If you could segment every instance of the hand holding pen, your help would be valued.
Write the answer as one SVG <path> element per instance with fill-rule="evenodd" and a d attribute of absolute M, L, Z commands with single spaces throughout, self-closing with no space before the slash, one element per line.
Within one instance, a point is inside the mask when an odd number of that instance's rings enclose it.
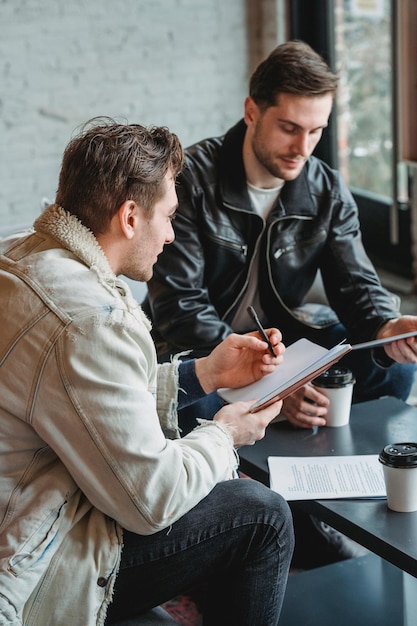
<path fill-rule="evenodd" d="M 270 352 L 273 357 L 277 356 L 268 336 L 267 335 L 263 327 L 255 310 L 252 306 L 248 306 L 247 310 L 250 315 L 255 323 L 263 339 L 267 344 Z"/>

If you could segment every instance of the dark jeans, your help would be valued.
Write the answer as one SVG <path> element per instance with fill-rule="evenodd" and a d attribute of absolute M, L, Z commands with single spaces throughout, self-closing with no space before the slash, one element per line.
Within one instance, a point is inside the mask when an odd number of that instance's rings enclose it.
<path fill-rule="evenodd" d="M 339 361 L 339 365 L 344 365 L 352 370 L 356 381 L 354 388 L 353 399 L 354 403 L 376 399 L 383 396 L 392 396 L 405 401 L 408 397 L 413 384 L 416 370 L 415 365 L 394 363 L 389 367 L 385 368 L 376 364 L 372 357 L 372 350 L 366 350 L 352 351 Z M 196 417 L 212 418 L 222 405 L 222 400 L 214 393 L 179 411 L 179 422 L 184 435 L 197 425 Z M 341 324 L 336 324 L 328 329 L 322 330 L 303 328 L 303 336 L 312 341 L 329 349 L 347 337 L 346 328 Z M 284 337 L 284 344 L 289 345 L 301 336 L 295 337 L 289 331 Z M 283 363 L 285 368 L 285 354 Z"/>
<path fill-rule="evenodd" d="M 106 624 L 130 617 L 162 603 L 200 584 L 205 583 L 207 600 L 203 607 L 203 622 L 205 626 L 275 626 L 279 620 L 294 544 L 292 519 L 289 507 L 282 497 L 259 483 L 248 479 L 238 479 L 219 483 L 206 498 L 170 527 L 153 535 L 143 536 L 125 531 L 121 567 L 116 580 L 114 599 L 109 608 Z"/>

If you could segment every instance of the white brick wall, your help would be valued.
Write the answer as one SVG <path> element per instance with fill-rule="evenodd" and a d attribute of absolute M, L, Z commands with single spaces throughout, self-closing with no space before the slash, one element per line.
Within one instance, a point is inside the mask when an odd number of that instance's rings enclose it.
<path fill-rule="evenodd" d="M 214 134 L 222 133 L 242 115 L 250 67 L 246 0 L 70 0 L 1 0 L 0 8 L 0 226 L 31 221 L 39 214 L 41 197 L 54 198 L 62 153 L 76 127 L 95 115 L 107 115 L 145 124 L 165 125 L 178 134 L 185 145 Z"/>

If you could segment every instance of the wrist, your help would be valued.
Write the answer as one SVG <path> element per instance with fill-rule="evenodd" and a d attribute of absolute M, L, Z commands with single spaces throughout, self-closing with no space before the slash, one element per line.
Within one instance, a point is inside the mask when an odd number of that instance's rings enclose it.
<path fill-rule="evenodd" d="M 216 384 L 210 370 L 209 361 L 209 357 L 201 357 L 195 361 L 195 372 L 199 382 L 202 388 L 207 395 L 217 389 Z"/>
<path fill-rule="evenodd" d="M 396 334 L 395 327 L 396 321 L 397 323 L 398 318 L 393 318 L 384 322 L 379 328 L 375 336 L 376 339 L 380 339 Z"/>
<path fill-rule="evenodd" d="M 195 359 L 190 359 L 179 362 L 178 373 L 179 382 L 178 387 L 178 400 L 179 404 L 177 408 L 181 409 L 204 397 L 207 394 L 201 385 L 195 370 Z"/>

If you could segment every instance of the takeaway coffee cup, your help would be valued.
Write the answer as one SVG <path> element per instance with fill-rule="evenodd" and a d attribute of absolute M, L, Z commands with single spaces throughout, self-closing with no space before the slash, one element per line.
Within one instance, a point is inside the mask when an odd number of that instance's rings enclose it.
<path fill-rule="evenodd" d="M 330 401 L 326 418 L 326 426 L 333 427 L 337 427 L 345 425 L 349 423 L 352 399 L 353 386 L 355 381 L 351 370 L 347 368 L 337 366 L 333 366 L 326 371 L 317 378 L 312 381 L 313 385 L 319 388 L 320 392 L 327 396 Z"/>
<path fill-rule="evenodd" d="M 384 447 L 379 456 L 379 460 L 382 464 L 387 496 L 387 505 L 391 510 L 401 512 L 411 512 L 417 510 L 417 443 L 394 443 Z"/>

